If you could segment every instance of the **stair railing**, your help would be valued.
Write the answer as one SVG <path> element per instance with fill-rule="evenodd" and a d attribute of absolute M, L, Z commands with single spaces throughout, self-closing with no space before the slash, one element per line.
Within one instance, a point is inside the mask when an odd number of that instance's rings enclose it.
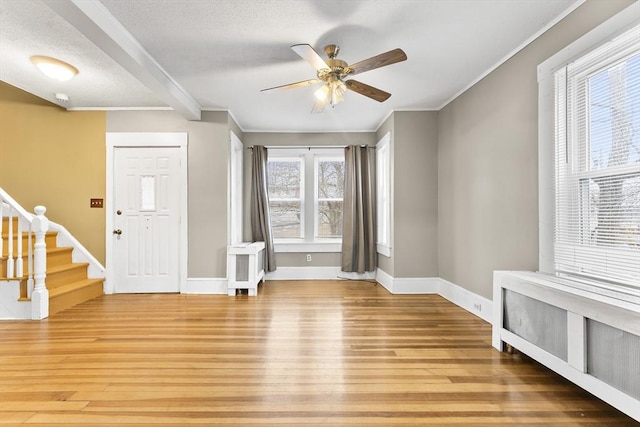
<path fill-rule="evenodd" d="M 0 188 L 0 219 L 7 218 L 7 256 L 5 268 L 7 279 L 23 280 L 26 275 L 27 283 L 27 298 L 31 299 L 32 319 L 40 319 L 48 317 L 48 292 L 46 288 L 46 246 L 45 237 L 49 227 L 49 222 L 45 215 L 46 210 L 45 206 L 35 206 L 35 215 L 28 212 L 13 199 L 10 195 Z M 25 275 L 23 243 L 23 235 L 26 231 L 27 235 L 27 266 Z M 0 229 L 0 259 L 3 255 L 4 245 L 2 240 L 5 230 Z M 4 228 L 5 222 L 0 220 L 0 228 Z M 35 245 L 31 242 L 35 235 Z"/>

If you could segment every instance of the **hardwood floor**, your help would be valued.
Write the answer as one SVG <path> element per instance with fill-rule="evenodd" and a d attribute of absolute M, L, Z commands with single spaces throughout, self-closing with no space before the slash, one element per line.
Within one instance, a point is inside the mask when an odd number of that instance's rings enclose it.
<path fill-rule="evenodd" d="M 525 357 L 502 354 L 492 348 L 490 325 L 436 295 L 391 295 L 382 287 L 371 282 L 321 281 L 313 282 L 268 282 L 260 287 L 258 297 L 159 294 L 102 296 L 56 314 L 44 321 L 0 321 L 0 425 L 172 425 L 353 425 L 564 426 L 630 426 L 639 424 L 550 371 Z"/>

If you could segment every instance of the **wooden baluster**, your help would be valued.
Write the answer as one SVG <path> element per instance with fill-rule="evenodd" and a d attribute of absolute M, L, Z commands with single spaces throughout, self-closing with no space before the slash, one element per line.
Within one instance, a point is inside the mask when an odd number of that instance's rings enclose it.
<path fill-rule="evenodd" d="M 17 251 L 15 265 L 15 277 L 22 278 L 24 273 L 23 266 L 23 244 L 22 240 L 23 226 L 23 220 L 21 216 L 18 216 L 17 237 Z"/>
<path fill-rule="evenodd" d="M 14 278 L 14 267 L 15 267 L 13 255 L 13 248 L 14 244 L 13 239 L 13 208 L 9 208 L 8 225 L 8 243 L 7 274 L 7 278 Z"/>
<path fill-rule="evenodd" d="M 31 299 L 31 314 L 33 320 L 42 319 L 48 317 L 49 311 L 49 297 L 45 282 L 46 274 L 46 247 L 45 236 L 49 226 L 48 220 L 44 215 L 47 209 L 43 206 L 36 206 L 35 209 L 36 216 L 33 220 L 33 228 L 35 232 L 34 259 L 34 274 L 35 284 Z"/>
<path fill-rule="evenodd" d="M 34 270 L 33 261 L 33 246 L 32 237 L 33 233 L 32 229 L 32 225 L 30 222 L 28 233 L 28 245 L 27 268 L 28 275 L 27 284 L 27 297 L 31 298 L 32 291 L 34 287 L 33 268 Z"/>

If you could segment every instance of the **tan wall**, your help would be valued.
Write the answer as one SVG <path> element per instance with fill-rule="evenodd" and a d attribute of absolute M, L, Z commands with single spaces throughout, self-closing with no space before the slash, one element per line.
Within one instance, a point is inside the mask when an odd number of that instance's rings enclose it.
<path fill-rule="evenodd" d="M 188 278 L 226 278 L 226 260 L 228 213 L 228 174 L 230 126 L 239 133 L 237 125 L 232 127 L 228 112 L 202 112 L 202 121 L 188 121 L 174 111 L 114 111 L 107 114 L 107 132 L 188 132 Z"/>
<path fill-rule="evenodd" d="M 248 147 L 255 145 L 274 146 L 293 146 L 300 147 L 362 145 L 376 145 L 376 134 L 371 132 L 335 133 L 272 133 L 244 132 L 243 137 L 243 144 Z M 306 262 L 306 253 L 276 253 L 276 263 L 278 267 L 312 267 L 341 266 L 341 255 L 337 253 L 313 253 L 311 262 Z M 248 196 L 250 192 L 251 166 L 251 153 L 247 152 L 245 156 L 245 199 L 245 222 L 244 226 L 245 234 L 245 240 L 250 240 L 250 227 L 249 212 L 250 200 Z"/>
<path fill-rule="evenodd" d="M 89 208 L 90 198 L 105 198 L 105 164 L 106 160 L 105 138 L 106 114 L 102 112 L 67 111 L 10 85 L 0 81 L 0 186 L 28 211 L 33 212 L 34 205 L 41 204 L 47 208 L 47 215 L 51 220 L 65 226 L 103 265 L 105 261 L 105 209 Z"/>
<path fill-rule="evenodd" d="M 487 298 L 492 298 L 492 275 L 494 270 L 510 269 L 536 270 L 538 265 L 537 110 L 537 65 L 630 4 L 633 0 L 589 0 L 531 44 L 440 111 L 438 121 L 438 231 L 439 273 L 441 277 Z"/>

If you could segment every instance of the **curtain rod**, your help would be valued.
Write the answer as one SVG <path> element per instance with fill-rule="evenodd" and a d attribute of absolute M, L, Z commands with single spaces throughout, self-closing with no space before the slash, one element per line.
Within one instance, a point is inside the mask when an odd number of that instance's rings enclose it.
<path fill-rule="evenodd" d="M 316 149 L 343 149 L 347 147 L 346 145 L 338 145 L 334 146 L 265 146 L 268 150 L 289 149 L 309 149 L 307 150 Z M 361 147 L 365 147 L 370 149 L 374 149 L 377 147 L 373 146 L 363 145 L 358 145 Z M 248 150 L 253 150 L 253 146 L 245 148 Z"/>

